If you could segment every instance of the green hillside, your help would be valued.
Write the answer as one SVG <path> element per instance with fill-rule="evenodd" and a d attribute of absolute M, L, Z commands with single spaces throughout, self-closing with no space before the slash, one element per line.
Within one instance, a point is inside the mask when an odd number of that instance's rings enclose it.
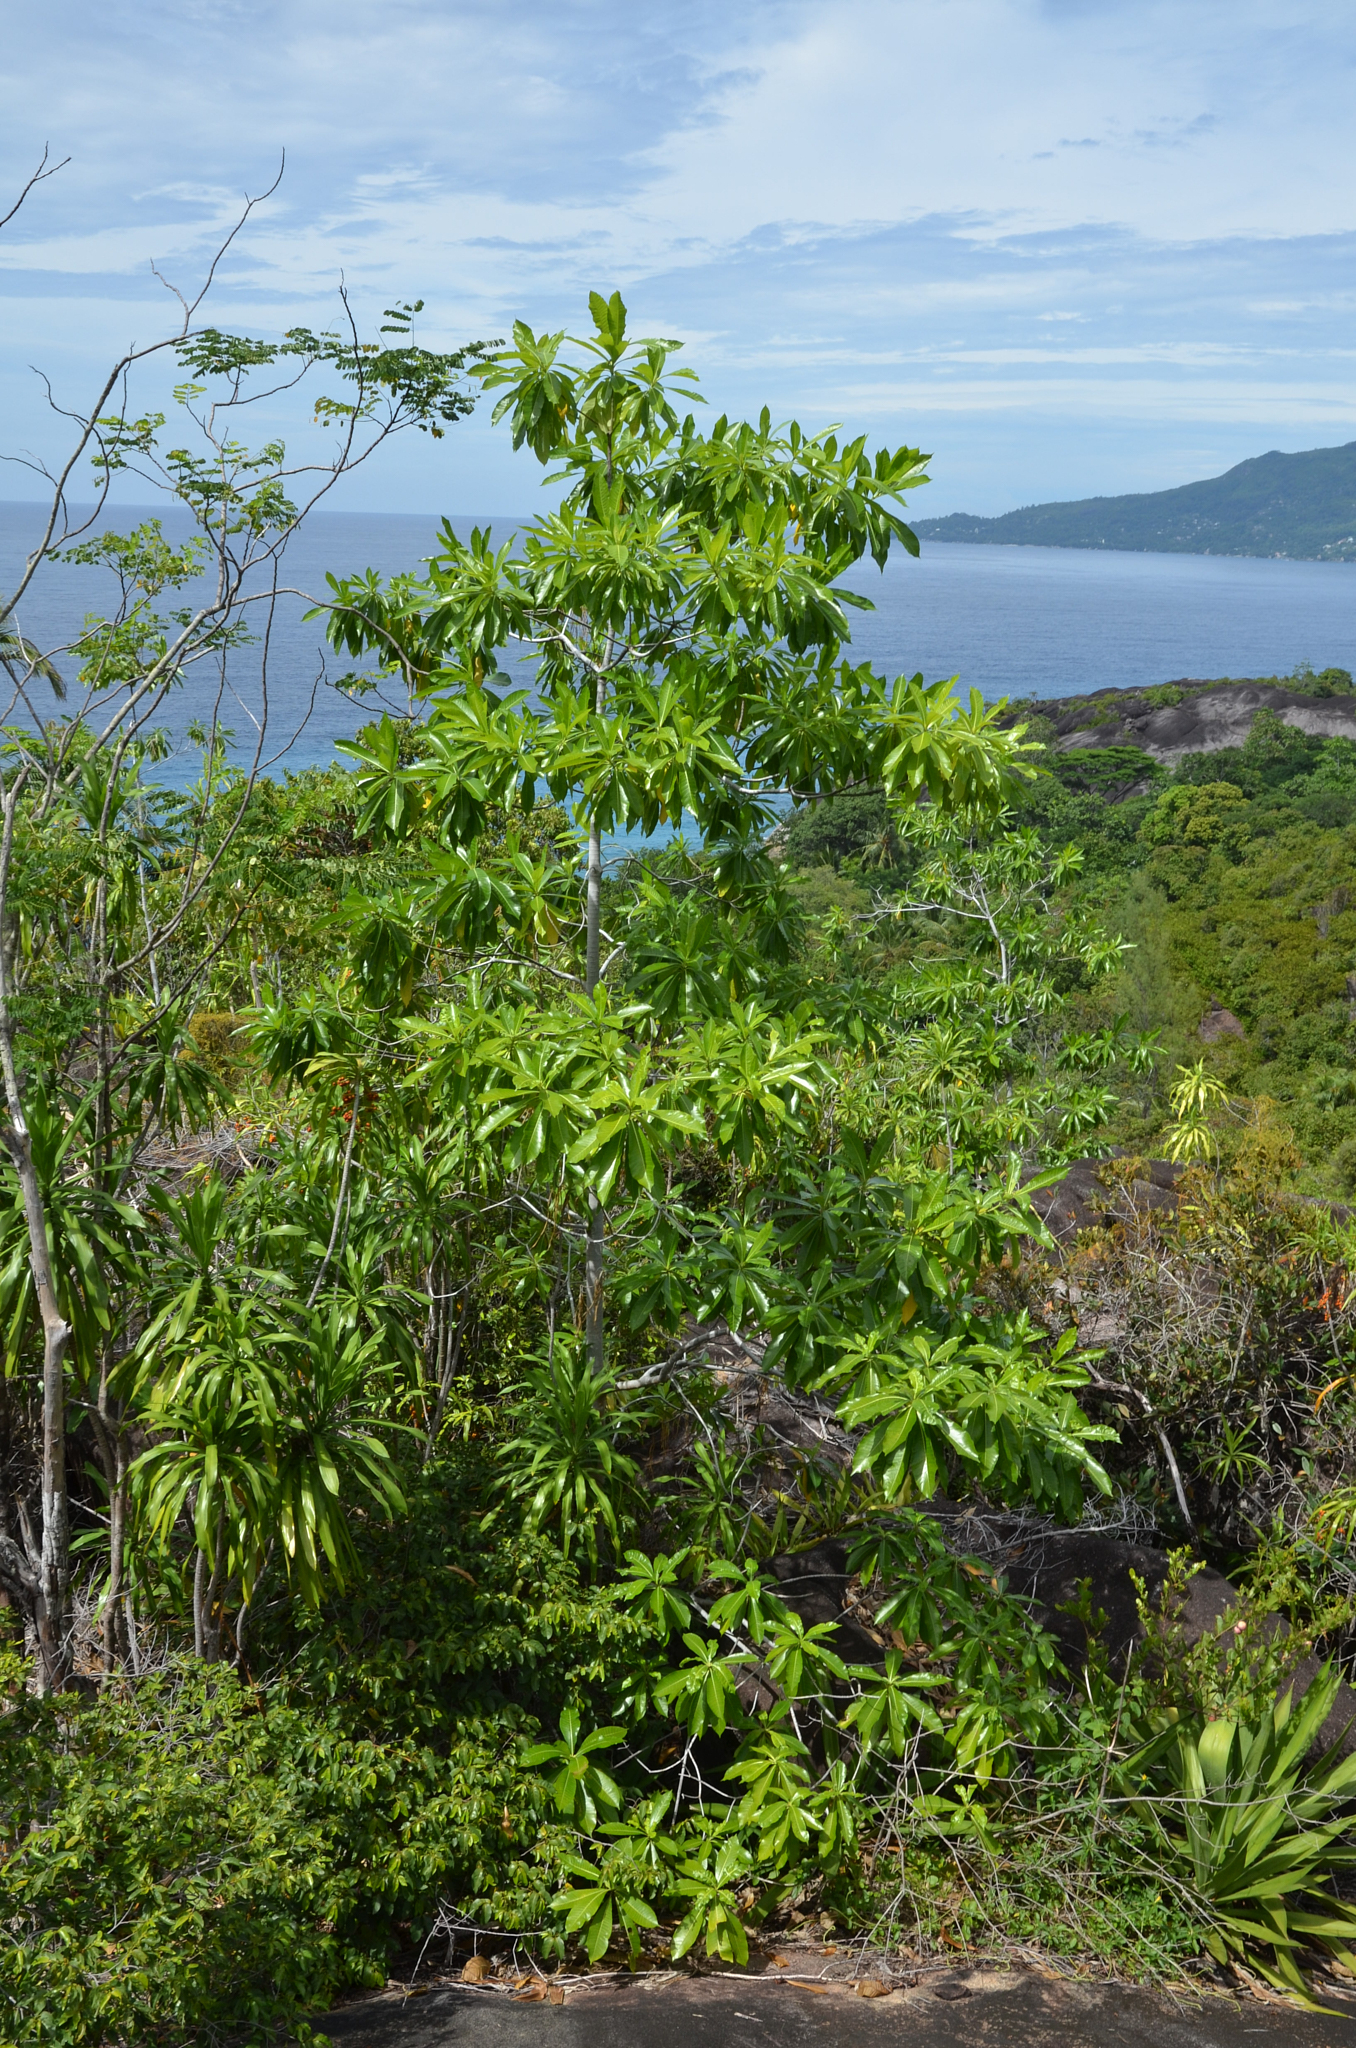
<path fill-rule="evenodd" d="M 1263 556 L 1356 562 L 1356 441 L 1342 446 L 1289 454 L 1273 451 L 1240 463 L 1221 476 L 1164 491 L 1028 506 L 991 519 L 960 514 L 915 523 L 920 538 L 947 541 Z"/>
<path fill-rule="evenodd" d="M 1025 714 L 1026 736 L 1046 750 L 1031 757 L 1039 773 L 1015 808 L 1014 821 L 1053 849 L 1072 844 L 1080 851 L 1083 900 L 1131 942 L 1108 1014 L 1124 1012 L 1135 1029 L 1159 1033 L 1160 1085 L 1136 1104 L 1128 1092 L 1110 1134 L 1133 1151 L 1161 1157 L 1166 1106 L 1164 1079 L 1203 1056 L 1234 1104 L 1221 1126 L 1220 1147 L 1236 1146 L 1262 1115 L 1284 1134 L 1293 1172 L 1305 1193 L 1351 1201 L 1356 1195 L 1356 738 L 1301 730 L 1262 704 L 1239 743 L 1185 753 L 1169 766 L 1136 744 L 1062 746 L 1060 729 L 1094 731 L 1092 698 Z M 782 831 L 780 849 L 812 920 L 831 913 L 866 920 L 885 890 L 914 887 L 909 846 L 889 834 L 885 798 L 873 792 L 793 811 Z M 1230 1018 L 1222 1036 L 1202 1031 L 1215 1004 Z M 888 931 L 867 922 L 873 948 L 889 947 Z"/>

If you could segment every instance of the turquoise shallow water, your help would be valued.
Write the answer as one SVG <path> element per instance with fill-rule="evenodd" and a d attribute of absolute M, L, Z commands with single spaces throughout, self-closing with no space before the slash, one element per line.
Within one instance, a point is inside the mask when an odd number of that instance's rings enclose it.
<path fill-rule="evenodd" d="M 938 543 L 927 545 L 918 561 L 899 556 L 884 574 L 861 564 L 848 580 L 877 606 L 853 619 L 853 652 L 889 675 L 922 671 L 929 680 L 954 675 L 991 701 L 1004 696 L 1061 696 L 1111 685 L 1135 686 L 1188 677 L 1285 673 L 1302 660 L 1356 670 L 1356 565 Z M 278 768 L 322 764 L 367 715 L 329 687 L 342 665 L 326 654 L 317 625 L 304 623 L 302 598 L 281 599 L 269 649 L 269 734 L 264 755 Z M 343 574 L 373 567 L 387 574 L 417 565 L 435 539 L 433 517 L 328 513 L 318 514 L 288 549 L 287 580 L 313 596 L 325 595 L 325 570 Z M 251 754 L 261 702 L 258 648 L 234 657 L 226 684 L 200 671 L 177 696 L 164 721 L 180 737 L 192 718 L 209 718 L 220 691 L 221 717 Z M 45 647 L 69 642 L 86 612 L 109 604 L 112 582 L 94 571 L 48 567 L 24 604 L 19 624 Z M 36 526 L 38 507 L 0 503 L 0 577 L 8 586 Z M 167 769 L 174 780 L 188 772 L 187 756 Z M 116 522 L 124 528 L 141 515 L 124 507 Z M 514 521 L 493 522 L 506 534 Z M 471 518 L 453 522 L 469 533 Z"/>

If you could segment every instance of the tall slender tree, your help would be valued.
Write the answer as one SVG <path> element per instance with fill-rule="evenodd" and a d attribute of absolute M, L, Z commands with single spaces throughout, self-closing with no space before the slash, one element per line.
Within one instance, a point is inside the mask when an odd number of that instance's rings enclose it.
<path fill-rule="evenodd" d="M 268 743 L 270 628 L 280 599 L 299 595 L 284 580 L 284 552 L 301 525 L 341 477 L 411 425 L 439 435 L 474 403 L 464 373 L 477 351 L 428 352 L 410 337 L 421 301 L 392 308 L 377 341 L 362 340 L 341 292 L 344 329 L 263 341 L 205 325 L 203 311 L 221 262 L 267 194 L 249 201 L 166 335 L 117 359 L 87 407 L 61 413 L 75 428 L 60 467 L 37 469 L 47 495 L 18 581 L 0 596 L 0 730 L 0 1068 L 6 1104 L 0 1135 L 21 1199 L 42 1349 L 35 1505 L 26 1468 L 8 1473 L 0 1510 L 0 1581 L 35 1629 L 44 1684 L 59 1689 L 70 1675 L 69 1397 L 92 1418 L 118 1529 L 128 1460 L 120 1416 L 108 1393 L 107 1314 L 93 1313 L 94 1349 L 81 1345 L 75 1301 L 100 1295 L 116 1233 L 66 1237 L 54 1222 L 73 1188 L 115 1207 L 149 1135 L 196 1113 L 183 1088 L 186 1020 L 207 959 L 185 959 L 182 938 L 195 908 L 230 869 Z M 39 571 L 61 559 L 111 571 L 117 601 L 65 648 L 39 647 L 19 624 Z M 193 689 L 207 767 L 196 797 L 176 806 L 172 858 L 156 835 L 157 803 L 142 781 L 168 701 Z M 237 434 L 261 372 L 276 394 L 321 379 L 313 414 L 334 440 L 316 459 L 292 461 L 280 440 L 248 448 Z M 221 823 L 222 703 L 245 658 L 252 642 L 261 708 L 251 760 L 233 776 Z M 71 1029 L 43 1042 L 24 1030 L 20 1012 L 36 951 L 63 949 L 72 992 Z M 187 541 L 169 540 L 158 518 L 118 535 L 104 524 L 119 476 L 152 489 L 193 532 Z M 135 407 L 137 377 L 165 357 L 181 372 L 172 433 L 163 414 Z M 44 916 L 39 875 L 60 845 L 78 898 Z M 60 1096 L 69 1134 L 37 1156 L 34 1102 Z M 94 505 L 73 507 L 71 491 L 84 464 L 92 465 Z M 240 872 L 236 925 L 248 919 L 249 880 Z M 117 1616 L 118 1543 L 105 1618 Z M 165 984 L 159 966 L 173 943 L 178 966 Z M 135 1024 L 114 1011 L 135 997 Z M 147 896 L 148 864 L 163 884 Z M 49 173 L 44 162 L 18 203 Z"/>

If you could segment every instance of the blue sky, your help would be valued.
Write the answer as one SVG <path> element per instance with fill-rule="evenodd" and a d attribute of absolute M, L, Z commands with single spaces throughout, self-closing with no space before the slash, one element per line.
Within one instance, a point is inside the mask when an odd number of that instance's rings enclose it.
<path fill-rule="evenodd" d="M 107 357 L 162 330 L 168 303 L 149 266 L 189 286 L 244 193 L 267 186 L 285 147 L 287 176 L 222 271 L 215 321 L 263 332 L 330 321 L 342 273 L 361 318 L 419 292 L 429 344 L 504 333 L 515 314 L 540 327 L 579 323 L 588 288 L 621 286 L 637 329 L 681 336 L 715 406 L 846 425 L 933 451 L 933 484 L 912 502 L 917 516 L 1183 483 L 1266 449 L 1329 445 L 1356 437 L 1356 8 L 1268 0 L 866 0 L 653 6 L 645 0 L 381 0 L 180 0 L 121 8 L 75 0 L 60 8 L 11 10 L 4 39 L 0 193 L 15 190 L 45 144 L 73 160 L 0 236 L 0 445 L 53 455 L 61 445 L 29 364 L 45 370 L 62 402 L 83 403 Z M 502 513 L 532 505 L 536 468 L 510 456 L 484 410 L 438 445 L 413 435 L 346 488 L 351 509 Z M 32 494 L 11 470 L 0 497 Z"/>

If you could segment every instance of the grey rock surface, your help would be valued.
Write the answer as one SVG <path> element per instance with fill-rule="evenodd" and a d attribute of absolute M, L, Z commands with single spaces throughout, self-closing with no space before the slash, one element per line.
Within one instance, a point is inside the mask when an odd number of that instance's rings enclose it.
<path fill-rule="evenodd" d="M 317 2023 L 342 2048 L 601 2048 L 698 2048 L 698 2044 L 775 2043 L 781 2048 L 891 2048 L 906 2041 L 910 2048 L 1356 2048 L 1356 2008 L 1337 2017 L 1307 2014 L 1273 1999 L 1170 1999 L 1121 1985 L 1071 1983 L 1037 1971 L 934 1970 L 877 1998 L 856 1997 L 850 1981 L 819 1991 L 763 1975 L 648 1976 L 579 1987 L 560 2005 L 521 2001 L 503 1993 L 439 1990 L 404 2000 L 398 1994 L 346 2007 Z"/>
<path fill-rule="evenodd" d="M 1084 1229 L 1109 1228 L 1130 1215 L 1131 1204 L 1141 1215 L 1147 1210 L 1173 1210 L 1176 1205 L 1175 1186 L 1185 1169 L 1167 1160 L 1144 1161 L 1145 1179 L 1133 1182 L 1128 1197 L 1122 1189 L 1102 1178 L 1107 1160 L 1087 1159 L 1071 1162 L 1060 1181 L 1033 1194 L 1032 1206 L 1058 1241 L 1068 1243 Z"/>
<path fill-rule="evenodd" d="M 1202 1042 L 1213 1044 L 1226 1037 L 1246 1039 L 1246 1030 L 1238 1018 L 1215 998 L 1211 998 L 1209 1007 L 1198 1028 L 1198 1035 Z"/>
<path fill-rule="evenodd" d="M 1043 702 L 1036 708 L 1056 725 L 1058 751 L 1135 745 L 1165 765 L 1174 765 L 1186 754 L 1244 745 L 1258 709 L 1273 709 L 1285 724 L 1314 736 L 1356 739 L 1356 696 L 1320 698 L 1267 683 L 1245 681 L 1204 687 L 1186 678 L 1179 686 L 1186 693 L 1177 705 L 1154 704 L 1143 692 L 1109 689 L 1094 696 Z"/>
<path fill-rule="evenodd" d="M 966 1529 L 983 1543 L 984 1562 L 1005 1574 L 1009 1590 L 1030 1602 L 1036 1618 L 1059 1642 L 1065 1667 L 1077 1673 L 1089 1652 L 1089 1627 L 1072 1610 L 1085 1600 L 1088 1614 L 1106 1616 L 1096 1633 L 1113 1672 L 1124 1672 L 1132 1648 L 1143 1640 L 1135 1578 L 1143 1584 L 1151 1608 L 1160 1603 L 1170 1570 L 1167 1552 L 1096 1530 L 1016 1527 L 1009 1534 L 996 1517 L 980 1528 L 975 1517 L 954 1520 L 947 1536 L 954 1548 L 964 1549 Z M 1175 1609 L 1185 1649 L 1217 1631 L 1240 1597 L 1236 1588 L 1217 1570 L 1205 1565 L 1191 1577 Z M 1343 1682 L 1317 1740 L 1320 1751 L 1336 1744 L 1344 1755 L 1356 1750 L 1356 1692 Z M 1297 1648 L 1284 1663 L 1284 1680 L 1298 1701 L 1318 1671 L 1322 1660 Z M 1283 1618 L 1271 1615 L 1259 1624 L 1269 1646 L 1287 1629 Z"/>
<path fill-rule="evenodd" d="M 809 1551 L 772 1558 L 767 1568 L 778 1583 L 778 1594 L 808 1627 L 830 1620 L 837 1624 L 836 1651 L 851 1663 L 880 1664 L 884 1649 L 879 1637 L 869 1632 L 852 1598 L 845 1545 L 830 1540 Z"/>

